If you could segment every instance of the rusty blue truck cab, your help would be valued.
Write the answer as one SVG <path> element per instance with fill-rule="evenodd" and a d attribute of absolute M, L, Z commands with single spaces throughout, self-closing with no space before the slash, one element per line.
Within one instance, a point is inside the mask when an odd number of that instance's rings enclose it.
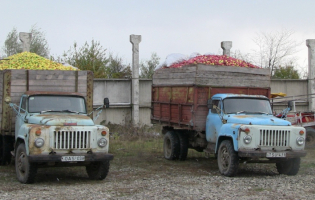
<path fill-rule="evenodd" d="M 18 180 L 23 183 L 33 183 L 38 167 L 51 166 L 86 166 L 87 175 L 92 179 L 104 179 L 108 173 L 109 167 L 109 161 L 113 159 L 113 155 L 108 153 L 109 145 L 109 129 L 105 126 L 99 125 L 95 125 L 93 121 L 88 115 L 84 96 L 79 93 L 59 92 L 40 92 L 28 91 L 22 95 L 19 106 L 11 104 L 10 106 L 16 111 L 15 136 L 15 153 L 16 171 Z"/>
<path fill-rule="evenodd" d="M 213 149 L 218 158 L 219 169 L 222 174 L 228 176 L 232 176 L 236 174 L 238 166 L 239 158 L 245 162 L 275 162 L 279 173 L 294 175 L 298 172 L 300 163 L 300 157 L 306 156 L 305 146 L 306 130 L 302 127 L 298 127 L 292 126 L 290 122 L 273 116 L 269 100 L 267 97 L 260 95 L 224 94 L 214 94 L 208 103 L 209 111 L 206 122 L 206 138 L 209 148 Z"/>

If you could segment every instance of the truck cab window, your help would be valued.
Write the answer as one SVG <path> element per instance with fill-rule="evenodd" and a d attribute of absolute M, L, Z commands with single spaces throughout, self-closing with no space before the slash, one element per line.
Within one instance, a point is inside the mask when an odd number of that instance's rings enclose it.
<path fill-rule="evenodd" d="M 213 108 L 211 109 L 211 113 L 218 113 L 216 114 L 220 113 L 221 108 L 220 110 L 221 103 L 220 105 L 220 100 L 213 100 Z"/>
<path fill-rule="evenodd" d="M 26 97 L 24 97 L 22 98 L 21 107 L 23 109 L 20 109 L 20 113 L 25 113 L 26 107 Z"/>

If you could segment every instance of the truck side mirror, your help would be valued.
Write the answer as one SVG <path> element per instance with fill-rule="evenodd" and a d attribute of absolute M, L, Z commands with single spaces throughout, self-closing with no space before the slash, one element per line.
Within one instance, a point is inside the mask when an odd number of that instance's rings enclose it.
<path fill-rule="evenodd" d="M 208 109 L 212 109 L 213 107 L 212 99 L 208 99 L 207 104 Z"/>
<path fill-rule="evenodd" d="M 109 99 L 108 98 L 104 98 L 104 104 L 105 108 L 109 108 Z"/>
<path fill-rule="evenodd" d="M 293 107 L 294 106 L 294 102 L 292 101 L 288 101 L 288 107 L 291 111 Z"/>

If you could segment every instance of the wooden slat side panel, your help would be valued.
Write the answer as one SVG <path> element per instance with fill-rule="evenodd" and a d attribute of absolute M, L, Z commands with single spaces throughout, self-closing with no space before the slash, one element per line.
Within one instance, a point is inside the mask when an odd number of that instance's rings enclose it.
<path fill-rule="evenodd" d="M 197 64 L 199 65 L 188 66 L 184 66 L 180 68 L 171 68 L 161 69 L 156 71 L 153 76 L 153 85 L 193 85 L 213 86 L 230 87 L 240 86 L 245 87 L 270 87 L 270 73 L 268 69 L 246 68 L 242 67 L 226 66 L 215 66 L 203 65 Z"/>
<path fill-rule="evenodd" d="M 3 97 L 2 99 L 3 95 L 3 70 L 0 70 L 0 129 L 1 131 L 2 121 L 2 103 Z"/>

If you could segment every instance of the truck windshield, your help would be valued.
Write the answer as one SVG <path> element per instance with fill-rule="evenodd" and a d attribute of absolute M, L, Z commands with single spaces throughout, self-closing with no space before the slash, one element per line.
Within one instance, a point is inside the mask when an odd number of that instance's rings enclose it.
<path fill-rule="evenodd" d="M 228 98 L 223 101 L 224 108 L 224 112 L 227 114 L 235 113 L 237 114 L 241 113 L 268 114 L 272 114 L 270 103 L 267 99 L 247 98 Z"/>
<path fill-rule="evenodd" d="M 38 113 L 48 111 L 58 112 L 59 111 L 69 112 L 86 113 L 85 100 L 83 97 L 77 96 L 64 96 L 40 95 L 38 96 L 30 96 L 28 100 L 28 112 L 33 113 Z"/>

